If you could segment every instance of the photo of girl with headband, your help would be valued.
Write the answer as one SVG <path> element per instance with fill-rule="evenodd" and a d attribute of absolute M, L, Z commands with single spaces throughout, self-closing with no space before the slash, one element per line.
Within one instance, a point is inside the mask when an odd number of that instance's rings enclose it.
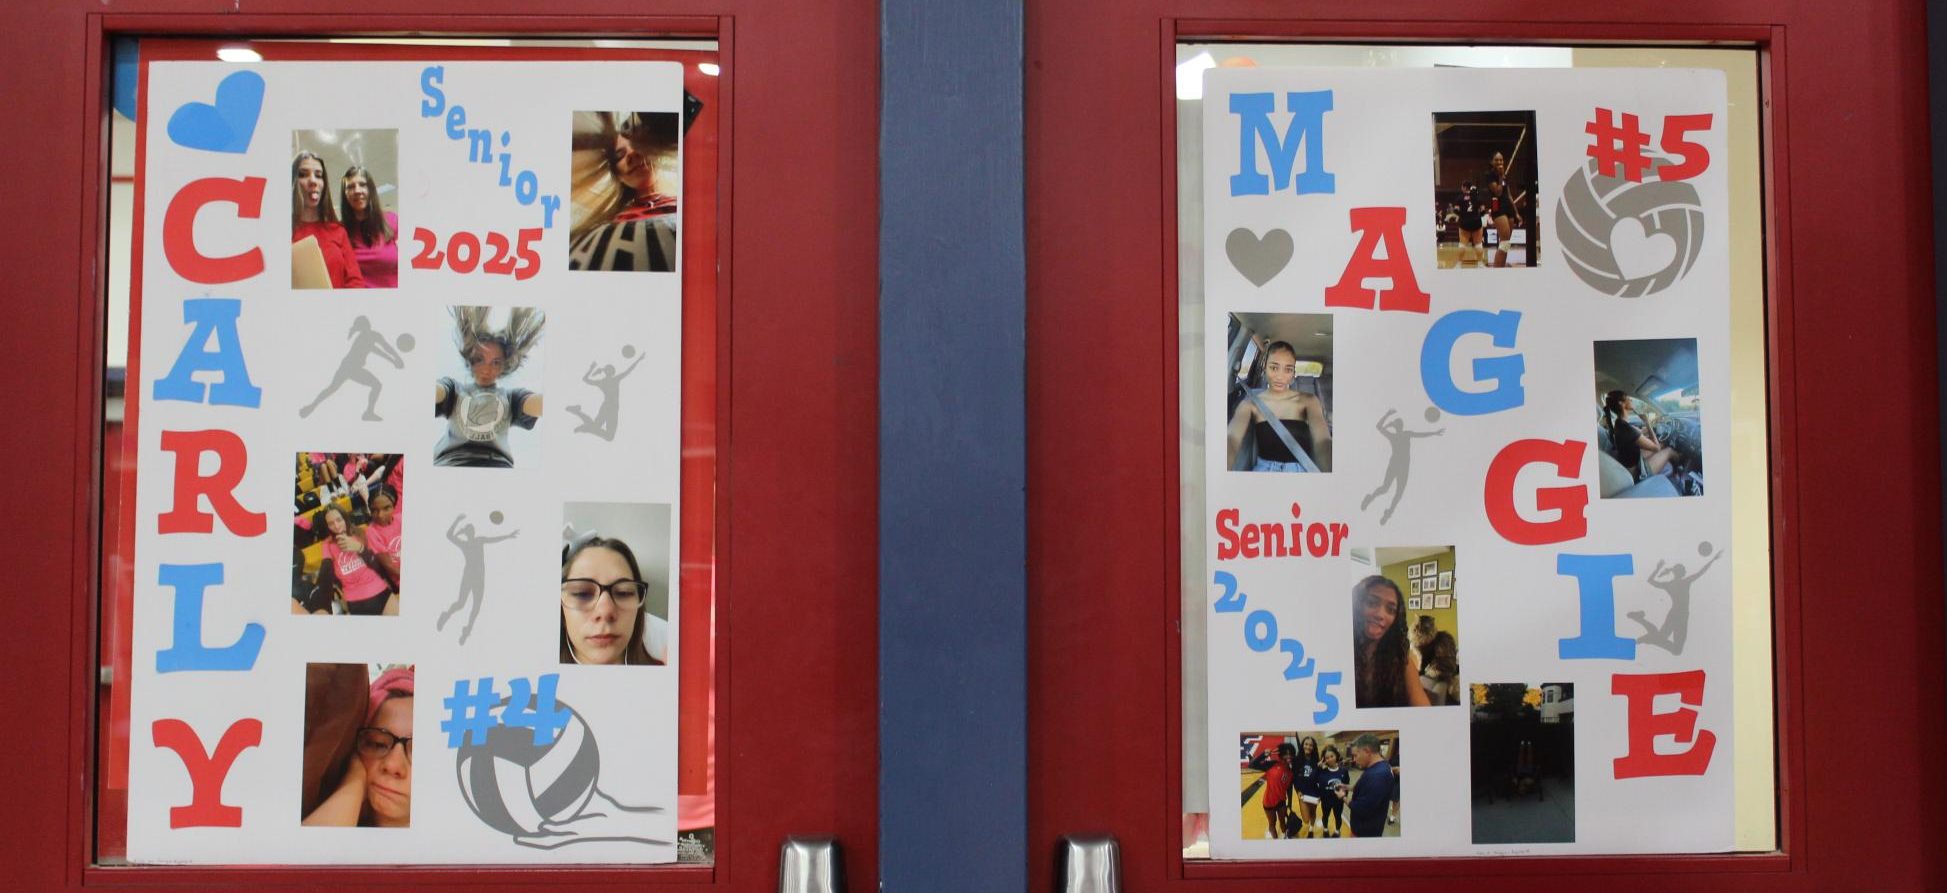
<path fill-rule="evenodd" d="M 304 827 L 409 827 L 412 797 L 413 717 L 415 670 L 411 665 L 391 665 L 367 683 L 369 668 L 361 664 L 307 664 L 305 726 L 301 803 Z"/>

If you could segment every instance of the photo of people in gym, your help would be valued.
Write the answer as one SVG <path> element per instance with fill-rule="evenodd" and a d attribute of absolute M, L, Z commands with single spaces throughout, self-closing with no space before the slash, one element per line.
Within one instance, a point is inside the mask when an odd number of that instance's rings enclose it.
<path fill-rule="evenodd" d="M 403 519 L 403 454 L 298 452 L 295 459 L 291 609 L 293 614 L 391 616 L 399 614 Z"/>
<path fill-rule="evenodd" d="M 1332 471 L 1333 316 L 1325 314 L 1232 313 L 1229 324 L 1227 374 L 1223 379 L 1228 416 L 1227 467 L 1233 471 L 1288 473 L 1316 473 Z"/>
<path fill-rule="evenodd" d="M 1470 686 L 1470 740 L 1472 841 L 1476 844 L 1562 843 L 1575 841 L 1574 685 L 1570 683 L 1476 683 Z"/>
<path fill-rule="evenodd" d="M 1697 340 L 1683 338 L 1594 342 L 1594 395 L 1598 410 L 1596 436 L 1600 496 L 1606 498 L 1701 496 L 1704 492 L 1703 440 Z"/>
<path fill-rule="evenodd" d="M 574 113 L 572 139 L 569 269 L 574 270 L 649 272 L 674 272 L 679 249 L 678 204 L 681 182 L 679 143 L 680 116 L 674 112 L 583 111 Z"/>
<path fill-rule="evenodd" d="M 1399 731 L 1339 731 L 1251 732 L 1240 735 L 1241 830 L 1243 839 L 1320 839 L 1396 837 L 1400 836 Z"/>
<path fill-rule="evenodd" d="M 392 129 L 301 130 L 293 132 L 291 271 L 293 289 L 390 289 L 398 286 L 398 222 L 397 131 Z"/>
<path fill-rule="evenodd" d="M 1459 705 L 1462 701 L 1459 679 L 1459 605 L 1455 589 L 1455 549 L 1451 546 L 1381 547 L 1373 550 L 1379 579 L 1390 586 L 1374 584 L 1372 575 L 1364 578 L 1365 588 L 1354 595 L 1355 694 L 1359 707 Z M 1403 610 L 1389 613 L 1387 607 L 1391 594 L 1404 594 Z M 1402 629 L 1405 643 L 1403 662 L 1397 657 Z M 1424 698 L 1424 705 L 1413 695 L 1415 687 Z"/>
<path fill-rule="evenodd" d="M 530 433 L 539 421 L 543 407 L 542 394 L 514 382 L 541 382 L 539 347 L 547 319 L 540 310 L 528 307 L 503 309 L 481 306 L 456 306 L 448 309 L 454 322 L 454 351 L 435 384 L 434 414 L 441 432 L 434 450 L 434 465 L 446 467 L 513 468 L 520 459 L 522 465 L 532 465 L 539 446 L 515 435 L 514 428 Z"/>
<path fill-rule="evenodd" d="M 1437 265 L 1439 269 L 1530 267 L 1539 265 L 1541 224 L 1538 212 L 1535 112 L 1525 111 L 1436 112 L 1433 116 L 1434 195 L 1437 236 Z"/>
<path fill-rule="evenodd" d="M 411 818 L 415 667 L 399 664 L 311 663 L 306 665 L 300 816 L 304 827 L 410 827 Z"/>

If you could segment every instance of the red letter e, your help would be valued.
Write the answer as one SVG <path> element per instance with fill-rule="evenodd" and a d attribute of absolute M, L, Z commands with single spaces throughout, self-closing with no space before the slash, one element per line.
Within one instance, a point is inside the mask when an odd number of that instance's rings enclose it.
<path fill-rule="evenodd" d="M 1627 698 L 1627 755 L 1613 760 L 1614 778 L 1620 779 L 1655 776 L 1703 775 L 1709 765 L 1716 739 L 1713 732 L 1696 730 L 1697 708 L 1702 705 L 1706 676 L 1703 670 L 1678 673 L 1612 676 L 1612 693 Z M 1654 740 L 1660 736 L 1670 736 L 1679 744 L 1696 743 L 1683 753 L 1660 754 L 1655 751 Z M 1655 713 L 1654 701 L 1658 694 L 1675 693 L 1685 706 L 1667 713 Z"/>

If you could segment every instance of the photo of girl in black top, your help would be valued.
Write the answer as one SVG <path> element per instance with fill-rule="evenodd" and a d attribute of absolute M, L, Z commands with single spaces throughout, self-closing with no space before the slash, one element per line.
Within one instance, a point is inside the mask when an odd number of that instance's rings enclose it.
<path fill-rule="evenodd" d="M 1703 399 L 1696 338 L 1663 338 L 1657 339 L 1598 341 L 1594 343 L 1595 376 L 1593 394 L 1597 406 L 1596 437 L 1599 494 L 1604 498 L 1680 497 L 1703 495 L 1705 482 Z"/>
<path fill-rule="evenodd" d="M 1234 471 L 1286 473 L 1317 473 L 1333 471 L 1333 433 L 1330 410 L 1332 387 L 1332 316 L 1326 314 L 1236 313 L 1230 315 L 1230 367 L 1233 371 L 1224 381 L 1228 419 L 1226 467 Z"/>
<path fill-rule="evenodd" d="M 1622 390 L 1612 390 L 1605 397 L 1605 415 L 1609 430 L 1612 456 L 1639 481 L 1646 476 L 1661 473 L 1675 455 L 1675 451 L 1657 441 L 1652 430 L 1638 427 L 1629 422 L 1629 415 L 1633 407 L 1633 400 Z"/>

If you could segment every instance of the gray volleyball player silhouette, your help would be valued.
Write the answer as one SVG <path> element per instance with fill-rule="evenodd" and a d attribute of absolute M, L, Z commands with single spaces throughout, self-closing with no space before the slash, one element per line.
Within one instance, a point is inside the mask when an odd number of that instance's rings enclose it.
<path fill-rule="evenodd" d="M 565 410 L 582 421 L 574 431 L 590 433 L 606 441 L 612 441 L 615 436 L 619 412 L 619 382 L 631 373 L 643 361 L 643 356 L 637 356 L 633 346 L 623 346 L 621 353 L 624 358 L 635 356 L 634 361 L 618 373 L 613 365 L 603 365 L 598 368 L 593 360 L 582 380 L 598 389 L 602 401 L 593 417 L 584 412 L 580 405 L 567 406 Z"/>
<path fill-rule="evenodd" d="M 484 559 L 485 545 L 517 537 L 519 531 L 515 530 L 501 536 L 478 536 L 470 522 L 462 526 L 467 516 L 463 513 L 454 519 L 447 532 L 446 538 L 462 551 L 463 565 L 458 594 L 454 603 L 441 614 L 436 625 L 436 630 L 442 630 L 451 617 L 471 600 L 471 609 L 468 620 L 460 634 L 460 644 L 464 645 L 469 637 L 484 599 L 485 578 Z M 492 523 L 499 524 L 503 516 L 496 510 L 488 516 Z"/>
<path fill-rule="evenodd" d="M 352 341 L 331 382 L 310 403 L 299 410 L 300 418 L 307 418 L 320 404 L 348 382 L 355 382 L 368 388 L 367 405 L 362 417 L 366 421 L 383 421 L 375 410 L 384 384 L 379 378 L 364 367 L 373 354 L 389 362 L 396 368 L 404 369 L 403 359 L 382 334 L 371 327 L 369 319 L 362 315 L 354 320 L 347 336 Z M 400 335 L 399 346 L 401 350 L 410 351 L 413 343 L 410 334 Z"/>
<path fill-rule="evenodd" d="M 1394 409 L 1388 409 L 1375 426 L 1391 447 L 1391 455 L 1382 482 L 1361 502 L 1361 511 L 1365 510 L 1379 495 L 1390 488 L 1394 493 L 1380 520 L 1382 525 L 1388 522 L 1403 496 L 1408 479 L 1410 458 L 1410 444 L 1413 439 L 1437 436 L 1444 433 L 1444 428 L 1427 431 L 1408 431 Z M 1428 407 L 1424 416 L 1429 423 L 1438 421 L 1440 414 L 1438 408 Z"/>
<path fill-rule="evenodd" d="M 1646 629 L 1644 635 L 1638 637 L 1637 642 L 1662 648 L 1674 655 L 1681 655 L 1687 638 L 1690 609 L 1690 584 L 1704 574 L 1722 555 L 1721 550 L 1712 555 L 1710 544 L 1706 542 L 1699 545 L 1699 553 L 1710 557 L 1695 573 L 1685 574 L 1685 565 L 1678 563 L 1667 567 L 1661 559 L 1645 580 L 1652 586 L 1662 590 L 1669 596 L 1671 604 L 1661 626 L 1648 623 L 1645 611 L 1632 611 L 1625 615 Z"/>

